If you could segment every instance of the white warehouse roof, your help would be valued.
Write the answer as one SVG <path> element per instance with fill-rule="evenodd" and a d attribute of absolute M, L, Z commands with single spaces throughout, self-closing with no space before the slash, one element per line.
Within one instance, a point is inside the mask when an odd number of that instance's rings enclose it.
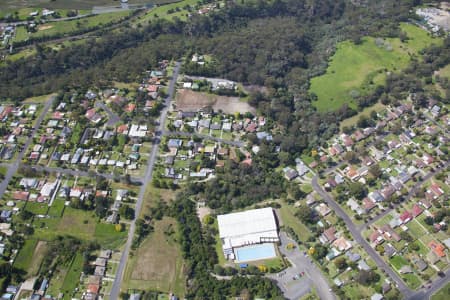
<path fill-rule="evenodd" d="M 223 239 L 225 248 L 232 247 L 237 247 L 249 244 L 260 243 L 262 238 L 278 238 L 277 226 L 274 214 L 273 209 L 269 207 L 267 208 L 257 209 L 223 215 L 218 215 L 219 234 L 221 239 Z"/>

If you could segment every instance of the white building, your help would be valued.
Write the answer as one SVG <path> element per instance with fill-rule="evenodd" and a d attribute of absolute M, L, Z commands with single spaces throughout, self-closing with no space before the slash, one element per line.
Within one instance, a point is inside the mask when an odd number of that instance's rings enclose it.
<path fill-rule="evenodd" d="M 249 245 L 270 242 L 268 243 L 279 242 L 278 229 L 274 213 L 272 208 L 268 207 L 269 208 L 256 209 L 223 215 L 218 216 L 219 235 L 221 240 L 224 254 L 226 258 L 234 258 L 233 248 Z"/>
<path fill-rule="evenodd" d="M 132 124 L 129 133 L 127 134 L 131 137 L 145 137 L 147 133 L 147 126 L 145 125 L 138 125 Z"/>

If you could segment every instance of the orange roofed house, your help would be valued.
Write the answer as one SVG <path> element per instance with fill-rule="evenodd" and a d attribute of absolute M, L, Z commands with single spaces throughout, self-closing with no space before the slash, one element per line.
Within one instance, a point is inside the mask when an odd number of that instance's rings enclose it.
<path fill-rule="evenodd" d="M 440 257 L 444 257 L 446 255 L 445 252 L 445 247 L 441 244 L 433 240 L 428 245 L 435 254 Z"/>

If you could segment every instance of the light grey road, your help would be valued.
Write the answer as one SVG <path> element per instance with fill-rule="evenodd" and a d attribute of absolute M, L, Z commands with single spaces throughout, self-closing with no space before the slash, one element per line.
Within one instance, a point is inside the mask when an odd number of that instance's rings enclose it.
<path fill-rule="evenodd" d="M 214 137 L 213 136 L 196 133 L 183 132 L 179 131 L 163 131 L 162 134 L 165 135 L 181 136 L 186 137 L 192 137 L 196 136 L 201 138 L 203 139 L 210 140 L 225 144 L 232 145 L 230 146 L 242 147 L 246 144 L 245 143 L 241 141 L 232 141 Z"/>
<path fill-rule="evenodd" d="M 118 266 L 117 271 L 110 294 L 109 299 L 119 299 L 120 289 L 124 273 L 135 231 L 135 224 L 136 218 L 131 222 L 128 234 L 128 238 L 126 243 Z M 136 217 L 139 216 L 142 206 L 144 196 L 147 184 L 151 181 L 153 169 L 158 153 L 159 143 L 154 143 L 148 162 L 148 165 L 146 171 L 139 193 L 135 209 L 135 213 Z M 169 85 L 168 92 L 168 96 L 165 101 L 165 106 L 161 113 L 159 128 L 155 131 L 160 133 L 155 139 L 160 138 L 162 129 L 164 128 L 168 109 L 175 93 L 175 84 L 180 70 L 181 62 L 177 62 L 173 73 L 173 77 Z"/>
<path fill-rule="evenodd" d="M 286 232 L 281 232 L 280 237 L 281 243 L 280 252 L 285 255 L 287 259 L 291 262 L 292 266 L 285 270 L 277 274 L 272 274 L 268 277 L 276 281 L 278 285 L 283 292 L 285 298 L 290 299 L 297 300 L 311 291 L 311 287 L 315 286 L 318 294 L 321 300 L 332 300 L 336 299 L 334 294 L 330 290 L 329 284 L 318 268 L 314 264 L 311 259 L 299 251 L 298 244 L 287 236 Z M 290 243 L 293 243 L 296 247 L 292 250 L 287 250 L 286 246 Z M 293 277 L 303 272 L 305 274 L 301 277 L 295 280 Z"/>
<path fill-rule="evenodd" d="M 101 101 L 96 101 L 95 103 L 95 107 L 103 109 L 108 115 L 109 117 L 107 122 L 106 125 L 111 127 L 115 126 L 119 121 L 120 123 L 120 117 L 115 113 Z"/>
<path fill-rule="evenodd" d="M 18 170 L 20 164 L 28 148 L 32 142 L 34 137 L 36 134 L 45 116 L 52 105 L 52 104 L 56 96 L 52 96 L 46 103 L 43 110 L 38 118 L 35 123 L 32 131 L 26 142 L 21 150 L 19 150 L 19 153 L 15 161 L 9 167 L 4 179 L 0 184 L 0 198 L 2 198 L 5 192 L 10 181 L 14 175 Z"/>
<path fill-rule="evenodd" d="M 409 300 L 416 300 L 431 299 L 431 296 L 437 292 L 449 282 L 450 278 L 450 269 L 448 269 L 445 273 L 445 277 L 440 277 L 432 283 L 432 284 L 429 288 L 429 289 L 419 291 L 410 297 Z"/>
<path fill-rule="evenodd" d="M 312 181 L 312 187 L 325 201 L 345 223 L 350 232 L 357 243 L 361 245 L 364 249 L 371 257 L 375 262 L 380 270 L 382 270 L 395 282 L 400 292 L 407 298 L 411 297 L 413 294 L 413 292 L 402 280 L 386 263 L 378 254 L 361 235 L 357 227 L 352 221 L 351 219 L 339 205 L 339 204 L 335 202 L 329 194 L 325 192 L 319 184 L 318 185 L 317 176 L 315 176 Z"/>

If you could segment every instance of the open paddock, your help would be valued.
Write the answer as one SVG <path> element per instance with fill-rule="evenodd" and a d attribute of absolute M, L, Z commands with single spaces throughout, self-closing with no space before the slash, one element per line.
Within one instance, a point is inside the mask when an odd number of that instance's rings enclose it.
<path fill-rule="evenodd" d="M 198 111 L 198 110 L 208 106 L 211 106 L 215 112 L 221 111 L 228 114 L 233 114 L 237 112 L 242 113 L 250 112 L 255 114 L 255 109 L 245 102 L 240 101 L 239 97 L 230 97 L 204 93 L 191 91 L 191 90 L 182 89 L 177 93 L 176 100 L 176 106 L 178 110 L 187 111 Z"/>

